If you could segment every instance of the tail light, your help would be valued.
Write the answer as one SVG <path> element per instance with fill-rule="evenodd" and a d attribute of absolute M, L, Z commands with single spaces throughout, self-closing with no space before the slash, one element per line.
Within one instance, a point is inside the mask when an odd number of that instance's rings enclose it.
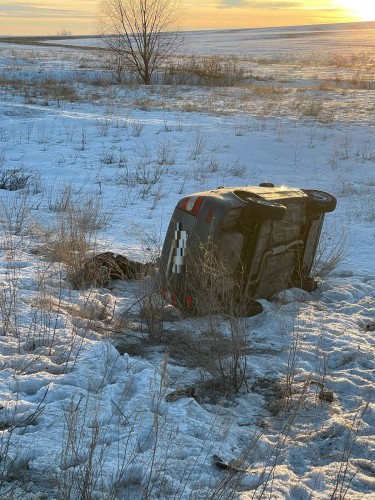
<path fill-rule="evenodd" d="M 197 196 L 191 196 L 184 198 L 178 203 L 177 208 L 186 212 L 192 215 L 196 216 L 204 199 L 204 196 L 200 196 L 196 195 Z"/>

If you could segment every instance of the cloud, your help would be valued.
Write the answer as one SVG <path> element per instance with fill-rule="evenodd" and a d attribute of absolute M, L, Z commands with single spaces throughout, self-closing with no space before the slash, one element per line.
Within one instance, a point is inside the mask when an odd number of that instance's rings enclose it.
<path fill-rule="evenodd" d="M 333 12 L 337 10 L 328 1 L 328 6 L 326 0 L 248 0 L 221 0 L 221 3 L 214 5 L 218 9 L 244 8 L 262 10 L 286 10 L 315 11 Z"/>
<path fill-rule="evenodd" d="M 264 1 L 258 0 L 222 0 L 222 3 L 217 7 L 222 8 L 245 7 L 255 9 L 270 9 L 274 10 L 283 9 L 297 9 L 303 7 L 303 2 L 298 0 L 294 1 L 288 0 L 268 0 Z"/>
<path fill-rule="evenodd" d="M 247 2 L 246 0 L 223 0 L 223 5 L 222 5 L 218 7 L 224 8 L 237 7 L 241 7 L 246 6 Z"/>
<path fill-rule="evenodd" d="M 78 8 L 67 8 L 63 7 L 64 2 L 60 2 L 54 3 L 50 2 L 48 7 L 41 6 L 40 3 L 28 2 L 21 2 L 13 1 L 12 3 L 8 2 L 4 2 L 0 0 L 0 18 L 15 18 L 38 19 L 75 18 L 83 18 L 92 17 L 92 12 L 91 12 L 81 4 L 94 4 L 93 0 L 84 0 L 76 4 Z"/>

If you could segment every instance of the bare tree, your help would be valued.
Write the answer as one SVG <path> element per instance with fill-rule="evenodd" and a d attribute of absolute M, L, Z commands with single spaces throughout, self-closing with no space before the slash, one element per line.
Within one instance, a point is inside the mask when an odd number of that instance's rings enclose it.
<path fill-rule="evenodd" d="M 182 39 L 179 32 L 174 29 L 178 16 L 180 0 L 100 0 L 99 30 L 106 46 L 128 65 L 129 69 L 140 77 L 144 84 L 150 84 L 154 73 L 175 51 L 181 43 Z"/>

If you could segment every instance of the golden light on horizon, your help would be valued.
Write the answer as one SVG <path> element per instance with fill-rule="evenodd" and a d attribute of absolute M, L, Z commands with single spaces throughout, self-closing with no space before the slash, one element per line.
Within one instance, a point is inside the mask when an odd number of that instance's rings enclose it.
<path fill-rule="evenodd" d="M 359 18 L 362 21 L 375 21 L 375 5 L 372 1 L 366 0 L 336 0 L 336 4 L 340 7 L 346 9 L 348 13 Z"/>
<path fill-rule="evenodd" d="M 184 30 L 253 28 L 298 25 L 309 25 L 375 20 L 375 1 L 363 0 L 181 0 L 181 18 L 178 26 Z M 0 35 L 51 35 L 67 31 L 74 35 L 87 34 L 95 34 L 97 30 L 97 11 L 100 0 L 0 0 Z"/>

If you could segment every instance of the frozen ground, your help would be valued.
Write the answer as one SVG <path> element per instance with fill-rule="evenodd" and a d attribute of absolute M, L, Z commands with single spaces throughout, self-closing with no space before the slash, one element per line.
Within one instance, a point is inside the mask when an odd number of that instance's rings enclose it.
<path fill-rule="evenodd" d="M 69 498 L 199 498 L 345 499 L 375 498 L 375 404 L 374 400 L 375 270 L 375 159 L 373 30 L 335 30 L 319 28 L 321 44 L 306 52 L 314 35 L 295 36 L 297 29 L 196 33 L 192 38 L 203 54 L 212 53 L 213 44 L 231 48 L 234 36 L 243 42 L 225 53 L 236 53 L 247 70 L 246 85 L 231 88 L 156 86 L 149 87 L 104 85 L 103 74 L 110 74 L 97 51 L 0 43 L 0 176 L 4 188 L 13 180 L 25 185 L 19 190 L 0 189 L 0 454 L 0 497 L 12 499 Z M 257 184 L 263 180 L 305 188 L 317 188 L 332 192 L 338 199 L 337 211 L 327 216 L 317 266 L 321 269 L 322 285 L 312 294 L 292 289 L 264 303 L 264 313 L 251 318 L 209 317 L 189 320 L 166 308 L 164 319 L 149 312 L 160 312 L 154 302 L 147 312 L 143 298 L 151 280 L 113 282 L 105 289 L 72 290 L 62 261 L 74 264 L 78 254 L 89 249 L 114 251 L 148 261 L 158 253 L 173 207 L 183 194 L 224 185 Z M 213 388 L 212 378 L 230 380 L 232 339 L 239 335 L 246 345 L 238 363 L 246 378 L 236 393 L 225 386 Z M 206 350 L 213 336 L 228 346 L 229 361 Z M 214 454 L 235 466 L 225 470 L 214 465 Z M 318 398 L 322 388 L 333 392 L 333 402 Z M 195 387 L 195 396 L 173 397 L 188 387 Z M 275 50 L 283 45 L 288 38 L 288 51 Z"/>

